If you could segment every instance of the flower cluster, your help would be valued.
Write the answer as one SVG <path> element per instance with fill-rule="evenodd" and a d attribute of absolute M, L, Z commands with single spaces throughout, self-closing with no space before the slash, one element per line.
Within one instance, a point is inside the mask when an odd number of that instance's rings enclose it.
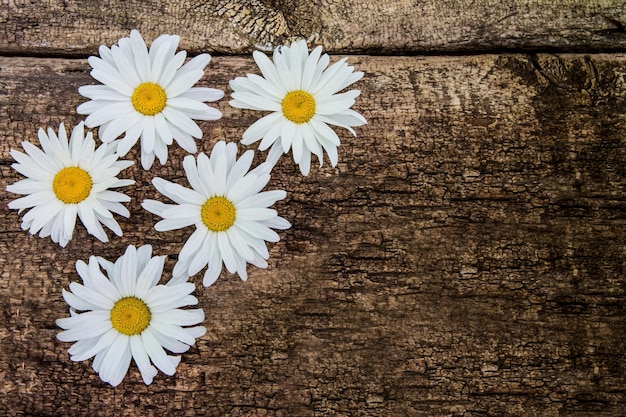
<path fill-rule="evenodd" d="M 182 162 L 189 188 L 156 176 L 151 184 L 174 204 L 148 199 L 141 204 L 144 209 L 162 218 L 154 227 L 159 232 L 196 226 L 181 249 L 170 280 L 160 285 L 165 256 L 152 256 L 151 246 L 130 246 L 114 263 L 92 255 L 88 263 L 78 260 L 75 265 L 83 284 L 74 282 L 61 294 L 70 307 L 70 317 L 57 319 L 59 341 L 75 343 L 68 349 L 72 361 L 83 361 L 93 357 L 93 368 L 103 381 L 115 386 L 123 380 L 133 359 L 145 383 L 150 385 L 158 370 L 173 376 L 182 354 L 205 333 L 203 310 L 182 308 L 198 304 L 190 278 L 206 268 L 202 284 L 207 287 L 216 281 L 224 268 L 247 281 L 247 264 L 267 269 L 269 254 L 266 243 L 279 241 L 277 230 L 286 230 L 292 225 L 270 207 L 287 196 L 285 190 L 265 190 L 271 172 L 281 155 L 290 151 L 303 176 L 309 174 L 313 153 L 322 167 L 325 152 L 333 167 L 338 163 L 339 136 L 329 125 L 346 128 L 354 135 L 353 127 L 365 124 L 365 118 L 351 108 L 360 91 L 340 92 L 364 76 L 343 59 L 329 66 L 330 58 L 319 46 L 310 53 L 304 40 L 274 50 L 272 60 L 260 52 L 252 53 L 262 75 L 250 74 L 230 80 L 231 107 L 269 112 L 242 133 L 241 144 L 248 145 L 260 141 L 259 150 L 269 150 L 265 161 L 253 168 L 254 151 L 248 150 L 238 157 L 237 144 L 218 140 L 210 154 L 187 155 Z M 40 148 L 28 142 L 21 143 L 25 153 L 12 149 L 13 168 L 26 178 L 6 187 L 9 192 L 25 195 L 9 203 L 10 209 L 26 210 L 20 227 L 65 247 L 72 238 L 77 216 L 88 232 L 103 242 L 109 241 L 103 225 L 120 237 L 123 231 L 112 214 L 129 217 L 129 196 L 111 189 L 133 185 L 134 181 L 117 177 L 134 162 L 121 159 L 140 141 L 141 168 L 148 171 L 156 158 L 163 165 L 167 163 L 168 147 L 174 142 L 191 154 L 198 152 L 195 141 L 203 136 L 197 121 L 219 120 L 223 113 L 205 103 L 219 101 L 225 92 L 214 88 L 196 87 L 212 57 L 205 53 L 186 61 L 186 51 L 177 51 L 179 36 L 161 34 L 148 48 L 138 31 L 132 30 L 129 37 L 120 39 L 117 45 L 99 47 L 99 57 L 90 56 L 91 76 L 102 84 L 81 86 L 78 93 L 90 100 L 79 105 L 76 113 L 88 116 L 72 130 L 69 140 L 63 122 L 56 131 L 39 129 Z M 85 127 L 98 129 L 99 147 Z"/>

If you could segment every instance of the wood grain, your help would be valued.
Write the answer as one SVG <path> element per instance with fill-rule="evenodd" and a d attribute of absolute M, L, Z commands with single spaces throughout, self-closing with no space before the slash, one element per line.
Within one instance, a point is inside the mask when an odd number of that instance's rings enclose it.
<path fill-rule="evenodd" d="M 152 228 L 157 219 L 138 205 L 145 198 L 159 198 L 149 179 L 158 175 L 184 184 L 181 149 L 171 149 L 169 162 L 144 173 L 137 165 L 124 172 L 138 184 L 129 190 L 131 219 L 120 223 L 125 235 L 103 245 L 78 226 L 75 238 L 64 250 L 47 239 L 34 238 L 19 229 L 20 216 L 5 205 L 14 197 L 4 187 L 20 178 L 10 167 L 9 149 L 35 139 L 38 127 L 77 124 L 78 87 L 92 82 L 85 60 L 0 57 L 0 203 L 2 230 L 0 237 L 1 302 L 0 407 L 4 415 L 243 416 L 621 416 L 626 408 L 626 283 L 624 279 L 626 238 L 626 54 L 594 55 L 483 55 L 464 57 L 350 57 L 350 62 L 367 74 L 357 85 L 363 92 L 355 107 L 369 120 L 355 138 L 341 131 L 340 164 L 334 169 L 327 164 L 303 178 L 288 157 L 280 160 L 269 187 L 286 189 L 289 196 L 276 207 L 293 225 L 271 249 L 269 270 L 250 268 L 248 283 L 225 274 L 211 288 L 198 287 L 196 293 L 205 312 L 208 332 L 183 358 L 175 377 L 158 376 L 150 387 L 144 386 L 134 364 L 122 384 L 114 389 L 102 383 L 87 362 L 70 363 L 66 344 L 56 341 L 55 319 L 68 315 L 60 291 L 78 278 L 72 265 L 94 253 L 114 260 L 128 244 L 152 244 L 157 254 L 176 255 L 192 230 L 158 233 Z M 205 136 L 199 147 L 207 152 L 218 139 L 235 141 L 260 114 L 228 107 L 226 98 L 218 104 L 225 117 L 218 122 L 199 122 Z M 215 57 L 200 85 L 226 89 L 230 77 L 256 71 L 251 58 Z M 167 259 L 167 274 L 176 261 Z M 136 150 L 128 156 L 138 161 Z"/>
<path fill-rule="evenodd" d="M 76 1 L 54 0 L 33 3 L 27 0 L 2 0 L 0 6 L 0 54 L 23 55 L 65 55 L 82 56 L 96 53 L 99 44 L 111 45 L 136 27 L 150 42 L 163 32 L 181 35 L 181 46 L 196 54 L 200 52 L 235 54 L 246 53 L 258 48 L 270 48 L 296 38 L 306 38 L 310 43 L 323 44 L 328 51 L 341 53 L 400 54 L 471 51 L 515 50 L 556 51 L 623 51 L 626 46 L 626 4 L 621 0 L 564 0 L 558 1 L 486 0 L 420 1 L 398 0 L 371 1 L 349 0 L 342 1 L 284 0 L 185 0 L 164 3 L 156 0 L 140 1 Z"/>

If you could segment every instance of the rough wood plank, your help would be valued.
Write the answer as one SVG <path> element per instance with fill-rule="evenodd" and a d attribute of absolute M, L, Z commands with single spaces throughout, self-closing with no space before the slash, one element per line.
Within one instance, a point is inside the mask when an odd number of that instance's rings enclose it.
<path fill-rule="evenodd" d="M 237 53 L 248 52 L 255 48 L 281 44 L 290 39 L 303 37 L 314 43 L 323 44 L 330 52 L 353 53 L 431 53 L 435 51 L 482 51 L 512 49 L 563 51 L 622 50 L 626 45 L 626 4 L 621 0 L 564 0 L 560 1 L 492 0 L 417 1 L 401 0 L 368 1 L 260 0 L 186 0 L 164 3 L 156 0 L 133 2 L 118 0 L 106 2 L 52 0 L 35 4 L 26 0 L 2 0 L 0 7 L 0 54 L 80 55 L 94 54 L 100 44 L 111 45 L 136 27 L 150 40 L 164 32 L 180 34 L 182 46 L 194 53 L 202 52 Z"/>
<path fill-rule="evenodd" d="M 0 58 L 0 203 L 2 230 L 0 237 L 1 376 L 0 407 L 4 415 L 283 416 L 622 416 L 626 405 L 626 259 L 626 55 L 615 55 L 497 55 L 417 58 L 351 57 L 351 62 L 367 74 L 358 84 L 363 93 L 356 106 L 369 120 L 356 139 L 342 132 L 339 167 L 325 166 L 302 178 L 291 161 L 282 159 L 270 184 L 288 190 L 288 197 L 277 208 L 294 226 L 272 247 L 269 270 L 251 269 L 248 283 L 225 275 L 212 287 L 195 291 L 206 313 L 208 333 L 183 359 L 175 377 L 159 376 L 146 388 L 134 366 L 118 389 L 103 385 L 87 363 L 70 363 L 65 344 L 56 341 L 54 319 L 68 314 L 60 293 L 76 276 L 73 263 L 94 253 L 116 259 L 127 244 L 151 243 L 159 254 L 175 254 L 191 230 L 157 233 L 151 228 L 156 219 L 139 207 L 140 200 L 157 196 L 148 181 L 157 175 L 180 181 L 182 151 L 171 152 L 167 166 L 144 172 L 135 167 L 127 173 L 139 183 L 130 193 L 132 220 L 120 222 L 125 235 L 104 246 L 80 229 L 66 249 L 19 231 L 19 216 L 5 207 L 11 196 L 3 189 L 19 177 L 10 168 L 9 150 L 23 140 L 35 140 L 37 127 L 77 122 L 78 86 L 91 82 L 85 60 Z M 225 116 L 220 122 L 203 122 L 205 151 L 218 139 L 236 140 L 258 114 L 230 108 L 224 99 L 219 104 Z M 225 89 L 231 76 L 256 71 L 250 58 L 216 57 L 201 84 Z"/>

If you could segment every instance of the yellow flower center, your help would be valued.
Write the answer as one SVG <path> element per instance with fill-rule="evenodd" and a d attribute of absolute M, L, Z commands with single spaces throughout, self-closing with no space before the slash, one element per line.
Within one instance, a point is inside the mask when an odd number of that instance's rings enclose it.
<path fill-rule="evenodd" d="M 302 90 L 296 90 L 288 93 L 282 101 L 282 110 L 285 118 L 297 124 L 307 123 L 312 118 L 315 113 L 316 107 L 315 100 L 311 94 Z"/>
<path fill-rule="evenodd" d="M 141 300 L 132 296 L 123 298 L 117 301 L 113 307 L 110 314 L 110 318 L 114 329 L 123 334 L 130 336 L 142 333 L 148 326 L 151 320 L 151 313 L 147 305 Z"/>
<path fill-rule="evenodd" d="M 136 87 L 131 97 L 131 101 L 135 109 L 140 113 L 147 116 L 153 116 L 161 112 L 165 107 L 167 99 L 166 94 L 162 87 L 152 82 L 145 82 Z"/>
<path fill-rule="evenodd" d="M 58 199 L 67 204 L 75 204 L 84 200 L 89 196 L 93 184 L 90 175 L 84 170 L 78 167 L 66 167 L 58 172 L 54 177 L 52 187 L 54 192 Z"/>
<path fill-rule="evenodd" d="M 224 197 L 217 196 L 209 199 L 203 204 L 201 211 L 201 217 L 203 222 L 207 227 L 210 230 L 214 232 L 220 232 L 225 231 L 231 227 L 235 220 L 236 209 L 232 203 Z"/>

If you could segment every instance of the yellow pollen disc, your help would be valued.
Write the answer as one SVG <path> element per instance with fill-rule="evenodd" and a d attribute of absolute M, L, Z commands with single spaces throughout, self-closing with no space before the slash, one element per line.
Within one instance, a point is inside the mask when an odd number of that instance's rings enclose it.
<path fill-rule="evenodd" d="M 75 204 L 84 200 L 89 196 L 93 184 L 90 175 L 84 170 L 78 167 L 66 167 L 58 172 L 54 177 L 52 187 L 54 192 L 58 199 L 67 204 Z"/>
<path fill-rule="evenodd" d="M 151 313 L 147 305 L 141 300 L 132 296 L 118 300 L 115 304 L 111 311 L 110 318 L 114 329 L 123 334 L 130 336 L 142 333 L 148 326 L 151 320 Z"/>
<path fill-rule="evenodd" d="M 296 90 L 288 93 L 282 101 L 282 110 L 285 118 L 297 124 L 307 123 L 312 118 L 315 113 L 316 107 L 315 100 L 310 93 L 300 90 Z"/>
<path fill-rule="evenodd" d="M 235 220 L 236 209 L 232 203 L 224 197 L 217 196 L 209 199 L 203 204 L 201 211 L 201 217 L 203 222 L 207 227 L 210 230 L 214 232 L 220 232 L 225 231 L 231 227 Z"/>
<path fill-rule="evenodd" d="M 161 112 L 165 107 L 167 99 L 165 91 L 157 84 L 150 82 L 145 82 L 136 87 L 131 97 L 131 101 L 135 109 L 140 113 L 147 116 L 153 116 Z"/>

